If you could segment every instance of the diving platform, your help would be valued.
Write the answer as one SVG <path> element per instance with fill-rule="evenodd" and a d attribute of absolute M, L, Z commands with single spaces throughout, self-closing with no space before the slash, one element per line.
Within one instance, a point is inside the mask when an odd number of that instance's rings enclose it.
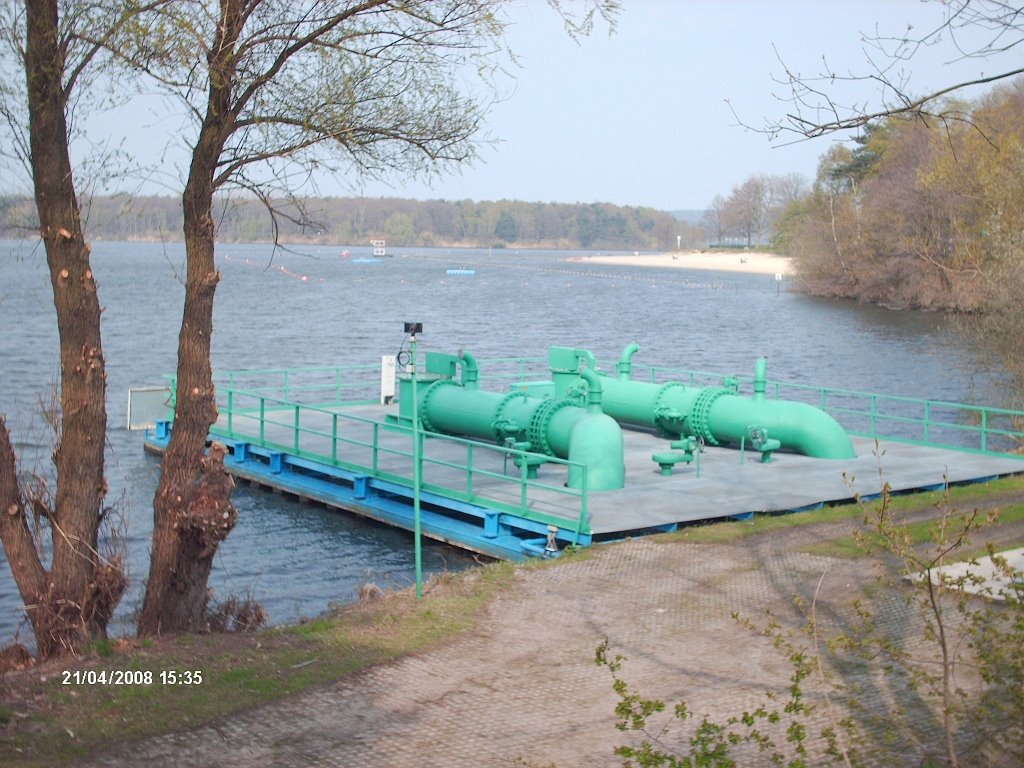
<path fill-rule="evenodd" d="M 220 417 L 209 436 L 229 449 L 224 468 L 238 479 L 412 531 L 418 506 L 422 535 L 492 557 L 517 561 L 532 556 L 553 556 L 568 545 L 578 546 L 665 531 L 696 522 L 747 518 L 758 513 L 783 513 L 880 495 L 885 485 L 894 493 L 941 489 L 946 484 L 972 483 L 1024 472 L 1024 456 L 977 448 L 937 444 L 935 436 L 943 425 L 972 432 L 984 424 L 986 443 L 1009 432 L 994 425 L 1006 412 L 989 413 L 965 426 L 963 418 L 949 421 L 946 405 L 927 404 L 925 421 L 907 415 L 905 398 L 900 398 L 900 416 L 886 416 L 874 394 L 869 415 L 874 427 L 887 420 L 924 429 L 930 440 L 850 432 L 855 457 L 817 458 L 762 443 L 699 446 L 684 462 L 657 429 L 623 428 L 622 435 L 625 480 L 621 488 L 589 488 L 586 469 L 574 460 L 533 453 L 511 439 L 500 443 L 413 428 L 389 395 L 384 403 L 352 398 L 367 393 L 340 369 L 307 369 L 303 371 L 235 372 L 217 382 Z M 174 423 L 161 420 L 145 437 L 146 450 L 161 452 L 169 441 Z M 500 392 L 529 387 L 521 360 L 516 363 L 517 373 L 499 381 Z M 851 418 L 857 416 L 848 393 L 828 393 Z M 781 387 L 773 382 L 768 391 L 775 394 Z M 813 401 L 828 400 L 815 390 Z M 656 460 L 671 455 L 667 465 Z"/>

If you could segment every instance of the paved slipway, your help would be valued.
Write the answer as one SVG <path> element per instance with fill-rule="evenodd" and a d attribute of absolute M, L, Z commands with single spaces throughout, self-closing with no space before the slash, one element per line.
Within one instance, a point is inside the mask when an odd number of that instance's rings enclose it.
<path fill-rule="evenodd" d="M 153 739 L 95 760 L 93 766 L 446 766 L 621 766 L 613 748 L 636 738 L 615 728 L 615 698 L 608 670 L 593 663 L 595 649 L 606 637 L 613 652 L 626 656 L 622 675 L 643 695 L 662 697 L 671 704 L 683 698 L 694 712 L 724 718 L 767 701 L 768 690 L 783 695 L 792 669 L 768 639 L 737 622 L 734 612 L 763 624 L 766 610 L 795 628 L 801 621 L 792 596 L 811 601 L 821 581 L 820 608 L 830 599 L 845 604 L 855 583 L 871 578 L 855 563 L 797 553 L 793 535 L 808 541 L 810 530 L 728 545 L 636 540 L 598 548 L 589 557 L 570 560 L 553 568 L 520 568 L 515 586 L 493 602 L 478 628 L 439 648 L 372 669 L 336 684 L 242 713 L 206 728 Z M 903 623 L 902 600 L 891 617 Z"/>

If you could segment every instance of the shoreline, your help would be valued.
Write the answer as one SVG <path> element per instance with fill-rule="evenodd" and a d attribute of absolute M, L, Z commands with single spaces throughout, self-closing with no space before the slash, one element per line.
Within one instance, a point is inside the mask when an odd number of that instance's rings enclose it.
<path fill-rule="evenodd" d="M 744 272 L 752 274 L 792 274 L 792 258 L 759 251 L 717 252 L 693 250 L 675 253 L 665 253 L 610 256 L 582 256 L 571 258 L 572 262 L 663 268 L 735 272 Z"/>

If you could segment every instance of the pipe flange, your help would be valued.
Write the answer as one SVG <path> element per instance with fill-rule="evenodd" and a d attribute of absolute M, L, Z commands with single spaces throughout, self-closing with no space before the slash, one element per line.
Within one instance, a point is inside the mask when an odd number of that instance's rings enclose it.
<path fill-rule="evenodd" d="M 654 399 L 652 412 L 654 417 L 654 425 L 657 429 L 661 437 L 678 437 L 680 433 L 680 429 L 674 430 L 670 430 L 662 422 L 664 418 L 663 414 L 676 411 L 665 403 L 670 393 L 678 390 L 685 391 L 687 387 L 680 382 L 668 382 L 659 389 Z"/>
<path fill-rule="evenodd" d="M 517 399 L 528 400 L 529 398 L 525 392 L 510 392 L 501 399 L 495 408 L 491 425 L 497 439 L 500 441 L 509 436 L 501 429 L 499 425 L 509 423 L 513 420 L 505 418 L 504 411 L 510 403 Z M 521 428 L 517 434 L 517 440 L 522 430 Z"/>
<path fill-rule="evenodd" d="M 546 401 L 535 410 L 531 417 L 527 437 L 532 446 L 531 450 L 548 455 L 555 455 L 547 439 L 547 432 L 551 419 L 556 412 L 566 407 L 575 407 L 569 399 Z"/>
<path fill-rule="evenodd" d="M 713 403 L 721 396 L 731 394 L 729 390 L 715 387 L 708 387 L 701 390 L 695 400 L 689 416 L 689 423 L 690 429 L 694 436 L 701 439 L 709 445 L 716 446 L 721 445 L 711 432 L 708 422 L 708 414 Z"/>
<path fill-rule="evenodd" d="M 437 389 L 444 386 L 453 386 L 462 388 L 460 385 L 453 381 L 446 379 L 439 379 L 428 386 L 422 397 L 422 403 L 418 410 L 418 416 L 424 430 L 431 432 L 436 432 L 438 431 L 430 421 L 428 416 L 429 410 L 428 404 Z"/>

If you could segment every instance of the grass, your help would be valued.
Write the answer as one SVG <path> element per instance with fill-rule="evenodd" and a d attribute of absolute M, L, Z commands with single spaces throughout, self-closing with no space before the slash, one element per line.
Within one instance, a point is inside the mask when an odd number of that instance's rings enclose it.
<path fill-rule="evenodd" d="M 866 508 L 871 509 L 880 501 L 862 503 L 854 502 L 829 506 L 814 510 L 784 514 L 764 514 L 747 521 L 717 522 L 686 527 L 654 538 L 661 543 L 680 541 L 722 544 L 793 527 L 849 521 L 855 524 L 863 520 Z M 1024 495 L 1024 474 L 997 479 L 983 484 L 970 484 L 954 486 L 945 491 L 938 491 L 891 496 L 889 509 L 896 514 L 928 511 L 945 504 L 953 508 L 967 510 L 986 505 L 990 506 L 993 499 Z M 837 538 L 821 543 L 817 554 L 834 554 L 838 556 L 851 556 L 864 553 L 862 549 L 849 546 L 854 540 L 852 531 L 850 536 Z M 1024 519 L 1024 505 L 1010 504 L 1003 508 L 998 525 L 1014 523 Z M 927 537 L 928 522 L 912 524 L 923 542 Z M 832 543 L 836 544 L 835 550 L 829 548 Z"/>
<path fill-rule="evenodd" d="M 869 531 L 861 536 L 852 533 L 847 536 L 825 540 L 802 548 L 805 552 L 819 555 L 850 558 L 865 555 L 865 550 L 877 550 L 880 543 L 879 537 Z M 1024 504 L 1014 504 L 1000 508 L 998 519 L 985 525 L 985 536 L 991 538 L 998 538 L 1003 532 L 1012 530 L 1016 526 L 1024 521 Z M 930 519 L 907 523 L 905 527 L 910 545 L 914 547 L 924 545 L 933 540 L 935 521 Z M 957 553 L 959 559 L 964 560 L 986 555 L 987 551 L 986 547 L 972 547 Z"/>
<path fill-rule="evenodd" d="M 44 701 L 44 705 L 28 708 L 15 704 L 0 706 L 0 726 L 13 723 L 6 734 L 0 730 L 0 765 L 39 766 L 71 765 L 115 743 L 120 744 L 163 733 L 199 727 L 236 712 L 334 681 L 354 672 L 438 645 L 475 626 L 485 605 L 513 582 L 514 567 L 508 563 L 496 563 L 465 573 L 437 577 L 428 583 L 424 599 L 418 602 L 410 591 L 388 594 L 379 601 L 345 607 L 334 614 L 296 625 L 247 634 L 187 635 L 173 640 L 101 643 L 82 661 L 55 662 L 22 675 L 18 682 L 0 682 L 4 699 Z M 95 670 L 138 670 L 154 674 L 151 685 L 64 685 L 64 669 Z M 160 671 L 200 672 L 201 684 L 160 685 Z"/>

